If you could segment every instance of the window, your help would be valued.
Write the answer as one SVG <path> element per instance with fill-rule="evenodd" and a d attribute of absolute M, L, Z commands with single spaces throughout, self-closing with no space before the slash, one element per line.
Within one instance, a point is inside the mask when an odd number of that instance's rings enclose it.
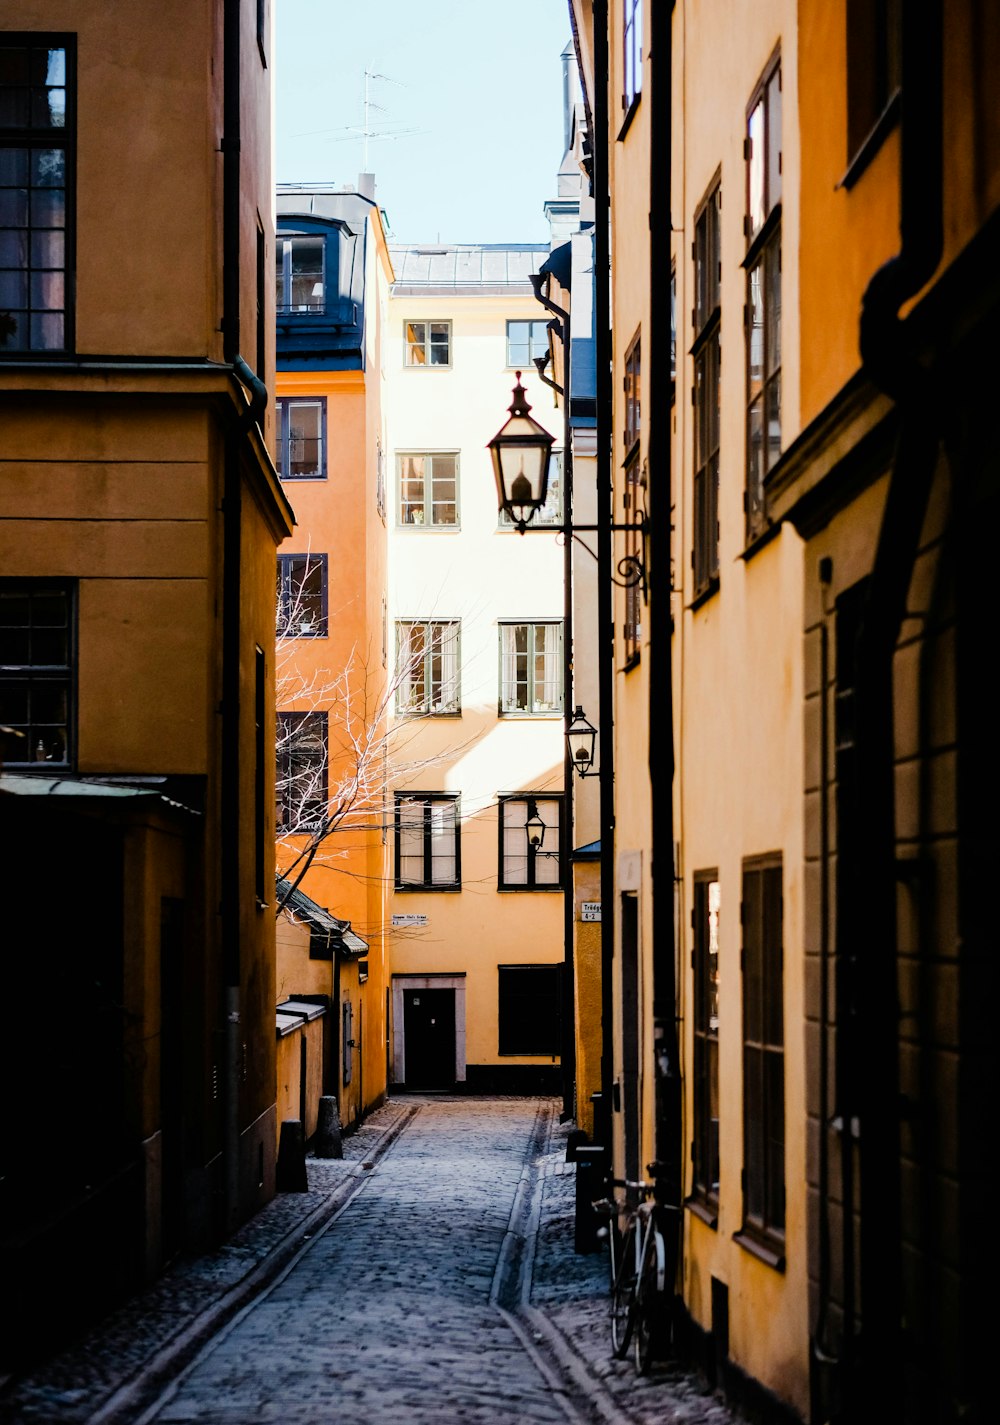
<path fill-rule="evenodd" d="M 0 579 L 0 723 L 15 731 L 0 735 L 4 766 L 28 766 L 43 770 L 70 765 L 71 713 L 74 689 L 73 664 L 73 585 L 62 581 Z"/>
<path fill-rule="evenodd" d="M 328 719 L 326 713 L 278 711 L 277 721 L 276 820 L 279 831 L 288 834 L 313 833 L 323 828 L 328 812 Z"/>
<path fill-rule="evenodd" d="M 448 367 L 451 363 L 451 323 L 447 321 L 416 321 L 404 323 L 405 354 L 404 361 L 406 367 Z"/>
<path fill-rule="evenodd" d="M 460 712 L 459 675 L 459 621 L 427 621 L 403 620 L 396 623 L 397 670 L 396 711 L 403 714 L 454 714 Z"/>
<path fill-rule="evenodd" d="M 458 453 L 452 452 L 429 454 L 405 454 L 397 456 L 399 501 L 397 515 L 397 525 L 439 528 L 458 526 Z"/>
<path fill-rule="evenodd" d="M 775 58 L 758 87 L 748 113 L 746 147 L 748 253 L 744 263 L 747 273 L 746 336 L 747 356 L 746 507 L 746 537 L 748 543 L 765 531 L 767 520 L 764 499 L 764 478 L 781 453 L 781 244 L 780 221 L 781 177 L 781 70 Z"/>
<path fill-rule="evenodd" d="M 782 943 L 782 863 L 779 855 L 746 860 L 743 871 L 743 901 L 741 909 L 743 935 L 744 1207 L 743 1234 L 766 1245 L 783 1243 L 785 1214 L 784 1153 L 783 950 Z"/>
<path fill-rule="evenodd" d="M 276 402 L 277 435 L 276 440 L 278 472 L 282 479 L 326 479 L 325 439 L 326 431 L 326 399 L 279 398 Z"/>
<path fill-rule="evenodd" d="M 539 1055 L 558 1056 L 561 1049 L 561 1022 L 560 965 L 498 965 L 498 1052 L 502 1055 Z"/>
<path fill-rule="evenodd" d="M 559 795 L 529 795 L 501 796 L 499 800 L 499 865 L 498 888 L 502 890 L 532 891 L 562 889 L 561 829 L 562 819 L 562 799 Z M 539 841 L 537 832 L 533 827 L 529 835 L 528 819 L 541 818 L 543 828 Z"/>
<path fill-rule="evenodd" d="M 267 382 L 267 328 L 266 291 L 268 283 L 266 264 L 266 243 L 259 213 L 256 224 L 256 299 L 255 304 L 256 326 L 256 373 L 263 382 Z"/>
<path fill-rule="evenodd" d="M 278 572 L 277 587 L 278 605 L 277 624 L 279 636 L 325 636 L 327 632 L 327 556 L 323 554 L 278 555 L 277 568 Z"/>
<path fill-rule="evenodd" d="M 397 890 L 459 890 L 461 886 L 459 812 L 458 796 L 452 793 L 395 794 L 395 837 L 396 869 L 395 886 Z"/>
<path fill-rule="evenodd" d="M 529 369 L 535 357 L 545 356 L 549 350 L 548 322 L 544 320 L 508 320 L 506 324 L 507 354 L 507 367 L 522 370 Z"/>
<path fill-rule="evenodd" d="M 677 292 L 676 275 L 676 265 L 672 261 L 670 277 L 670 359 L 671 399 L 674 399 L 674 385 L 676 378 L 676 296 Z"/>
<path fill-rule="evenodd" d="M 891 126 L 892 110 L 901 86 L 902 0 L 847 0 L 847 137 L 848 159 L 876 152 L 884 134 Z"/>
<path fill-rule="evenodd" d="M 718 511 L 720 435 L 721 309 L 721 187 L 716 180 L 696 215 L 693 250 L 695 304 L 692 315 L 694 331 L 694 462 L 692 567 L 694 598 L 700 597 L 719 585 L 719 534 Z"/>
<path fill-rule="evenodd" d="M 68 41 L 54 43 L 48 38 L 0 36 L 0 353 L 70 350 L 73 346 L 67 288 L 69 275 L 67 196 L 70 192 L 74 109 L 72 86 L 72 52 Z"/>
<path fill-rule="evenodd" d="M 540 623 L 506 623 L 500 625 L 501 689 L 499 711 L 501 715 L 558 715 L 562 710 L 562 667 L 561 622 Z"/>
<path fill-rule="evenodd" d="M 641 344 L 639 335 L 636 335 L 627 351 L 625 359 L 624 382 L 625 401 L 624 406 L 624 425 L 623 436 L 625 452 L 629 453 L 639 440 L 641 427 Z"/>
<path fill-rule="evenodd" d="M 276 306 L 278 315 L 316 312 L 321 313 L 325 310 L 324 239 L 320 236 L 294 236 L 279 234 L 276 243 Z"/>
<path fill-rule="evenodd" d="M 538 529 L 550 529 L 561 526 L 563 521 L 562 504 L 562 485 L 563 451 L 553 449 L 550 462 L 546 498 L 545 502 L 536 513 L 527 527 L 526 534 Z M 498 517 L 499 528 L 506 530 L 515 530 L 516 526 L 506 511 L 501 507 Z"/>
<path fill-rule="evenodd" d="M 377 512 L 384 523 L 386 519 L 387 507 L 386 492 L 385 457 L 381 439 L 379 439 L 377 445 L 376 482 L 376 506 Z"/>
<path fill-rule="evenodd" d="M 624 589 L 625 619 L 623 632 L 626 667 L 635 665 L 639 660 L 642 635 L 643 590 L 641 581 L 633 576 L 643 567 L 644 507 L 643 489 L 644 478 L 640 471 L 639 455 L 637 447 L 625 468 L 624 508 L 625 514 L 624 558 L 619 568 L 621 573 L 630 580 Z"/>
<path fill-rule="evenodd" d="M 627 113 L 640 96 L 642 85 L 642 0 L 624 0 L 623 21 L 623 54 L 624 58 L 622 107 Z"/>
<path fill-rule="evenodd" d="M 693 1182 L 695 1197 L 717 1205 L 719 1191 L 719 928 L 720 890 L 717 870 L 695 872 L 692 920 L 694 934 L 692 957 L 694 988 L 694 1109 Z"/>

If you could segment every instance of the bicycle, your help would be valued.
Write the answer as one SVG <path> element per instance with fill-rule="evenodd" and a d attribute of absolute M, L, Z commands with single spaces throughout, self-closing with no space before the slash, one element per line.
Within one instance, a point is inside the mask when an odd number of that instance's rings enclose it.
<path fill-rule="evenodd" d="M 608 1234 L 611 1276 L 611 1335 L 613 1356 L 623 1360 L 633 1340 L 636 1370 L 645 1375 L 656 1356 L 663 1353 L 661 1348 L 668 1342 L 670 1323 L 669 1302 L 672 1298 L 676 1257 L 677 1208 L 660 1200 L 656 1182 L 636 1182 L 611 1178 L 608 1185 L 620 1188 L 640 1199 L 635 1205 L 626 1200 L 607 1199 L 594 1204 L 595 1210 L 609 1218 Z M 625 1218 L 625 1230 L 620 1229 L 618 1219 Z M 648 1170 L 655 1172 L 657 1164 L 649 1164 Z"/>

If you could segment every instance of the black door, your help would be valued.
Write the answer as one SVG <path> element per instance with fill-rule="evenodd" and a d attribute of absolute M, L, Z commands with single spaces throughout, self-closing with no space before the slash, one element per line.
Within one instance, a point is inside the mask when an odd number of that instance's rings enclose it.
<path fill-rule="evenodd" d="M 405 1083 L 408 1088 L 453 1088 L 455 1080 L 455 989 L 404 990 L 404 1029 Z"/>

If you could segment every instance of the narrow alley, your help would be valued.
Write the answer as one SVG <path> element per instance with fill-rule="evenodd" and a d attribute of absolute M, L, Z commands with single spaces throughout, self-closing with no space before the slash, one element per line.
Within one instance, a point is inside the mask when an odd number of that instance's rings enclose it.
<path fill-rule="evenodd" d="M 516 1425 L 565 1421 L 631 1425 L 683 1421 L 690 1425 L 730 1425 L 736 1418 L 689 1373 L 658 1366 L 645 1380 L 610 1355 L 605 1258 L 573 1255 L 574 1166 L 565 1162 L 567 1128 L 558 1124 L 558 1105 L 550 1099 L 468 1099 L 443 1095 L 398 1098 L 374 1115 L 363 1131 L 345 1142 L 345 1160 L 330 1163 L 309 1159 L 310 1193 L 283 1195 L 240 1235 L 237 1250 L 259 1278 L 279 1246 L 270 1217 L 280 1215 L 296 1250 L 279 1272 L 184 1358 L 183 1344 L 198 1335 L 185 1310 L 218 1321 L 191 1283 L 191 1267 L 167 1276 L 163 1290 L 128 1307 L 58 1360 L 12 1387 L 0 1405 L 3 1422 L 91 1422 L 95 1425 L 278 1422 L 312 1425 L 347 1417 L 379 1422 L 485 1422 Z M 172 1348 L 161 1340 L 164 1300 L 171 1302 L 176 1368 L 163 1370 Z M 316 1226 L 317 1197 L 341 1204 Z M 144 1340 L 149 1361 L 137 1357 Z"/>

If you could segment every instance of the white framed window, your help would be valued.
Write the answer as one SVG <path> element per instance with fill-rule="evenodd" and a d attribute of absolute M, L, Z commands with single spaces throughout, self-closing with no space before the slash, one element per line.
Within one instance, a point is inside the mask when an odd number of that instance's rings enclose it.
<path fill-rule="evenodd" d="M 460 621 L 398 620 L 396 626 L 397 665 L 396 712 L 402 714 L 456 714 L 460 712 L 459 670 L 460 666 Z"/>
<path fill-rule="evenodd" d="M 549 350 L 548 320 L 534 320 L 516 319 L 506 321 L 507 367 L 524 371 L 529 369 L 535 357 L 545 356 Z"/>
<path fill-rule="evenodd" d="M 325 457 L 326 415 L 326 399 L 278 398 L 275 404 L 277 432 L 276 437 L 277 469 L 281 479 L 325 479 L 327 474 Z"/>
<path fill-rule="evenodd" d="M 539 622 L 505 622 L 500 625 L 500 689 L 499 710 L 500 716 L 558 716 L 562 710 L 562 624 L 558 621 Z"/>
<path fill-rule="evenodd" d="M 397 454 L 398 487 L 397 526 L 404 527 L 441 528 L 458 526 L 458 486 L 459 458 L 457 452 Z"/>
<path fill-rule="evenodd" d="M 397 890 L 459 890 L 461 886 L 459 803 L 457 794 L 433 792 L 395 794 L 395 839 L 396 865 L 395 886 Z"/>
<path fill-rule="evenodd" d="M 452 326 L 451 321 L 407 321 L 404 325 L 404 363 L 406 367 L 433 367 L 442 368 L 451 366 L 451 348 Z"/>

